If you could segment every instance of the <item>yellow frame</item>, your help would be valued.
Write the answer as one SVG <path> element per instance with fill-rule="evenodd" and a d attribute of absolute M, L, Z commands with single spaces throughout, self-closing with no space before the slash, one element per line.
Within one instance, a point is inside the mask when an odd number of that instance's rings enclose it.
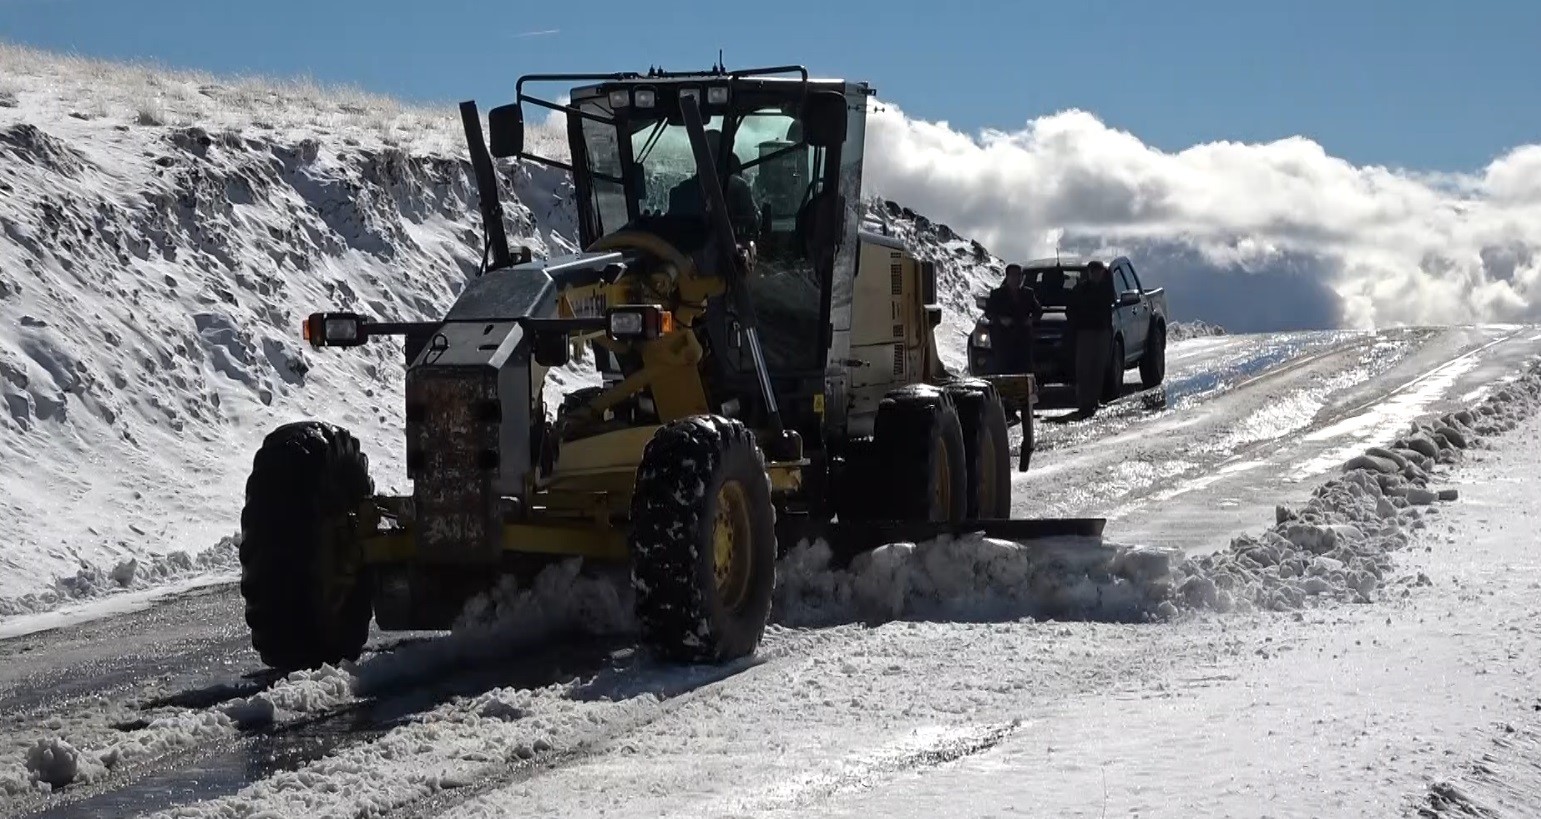
<path fill-rule="evenodd" d="M 672 314 L 674 329 L 655 339 L 631 342 L 613 340 L 601 332 L 574 333 L 569 342 L 577 349 L 591 341 L 618 353 L 640 353 L 643 367 L 589 402 L 579 424 L 602 418 L 605 411 L 642 390 L 653 386 L 657 415 L 665 422 L 710 411 L 699 366 L 705 352 L 691 329 L 711 297 L 724 291 L 723 279 L 696 276 L 695 264 L 658 235 L 624 230 L 601 239 L 588 249 L 596 251 L 637 248 L 665 261 L 649 275 L 627 272 L 612 282 L 564 289 L 558 300 L 559 316 L 577 317 L 576 305 L 599 305 L 598 311 L 616 304 L 659 303 Z M 523 519 L 503 525 L 503 552 L 578 556 L 593 559 L 620 561 L 627 560 L 626 528 L 616 520 L 628 514 L 637 468 L 659 424 L 612 430 L 563 442 L 551 473 L 537 479 L 533 473 L 526 487 L 527 509 Z M 367 564 L 410 562 L 418 556 L 411 528 L 368 535 L 361 544 Z M 799 490 L 806 460 L 767 463 L 773 493 Z M 378 528 L 381 508 L 370 502 L 360 516 L 365 531 Z M 387 508 L 398 506 L 394 499 L 380 499 Z"/>

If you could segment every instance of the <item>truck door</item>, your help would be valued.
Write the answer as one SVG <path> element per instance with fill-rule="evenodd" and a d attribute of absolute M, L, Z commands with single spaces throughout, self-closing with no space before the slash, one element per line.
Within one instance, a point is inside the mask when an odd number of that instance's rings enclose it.
<path fill-rule="evenodd" d="M 1143 354 L 1146 332 L 1145 328 L 1149 321 L 1148 310 L 1143 300 L 1133 305 L 1118 305 L 1115 309 L 1115 325 L 1121 333 L 1124 343 L 1125 354 L 1129 359 Z M 1138 292 L 1138 287 L 1133 282 L 1126 262 L 1120 259 L 1112 268 L 1115 298 L 1121 297 L 1123 293 L 1132 290 Z"/>

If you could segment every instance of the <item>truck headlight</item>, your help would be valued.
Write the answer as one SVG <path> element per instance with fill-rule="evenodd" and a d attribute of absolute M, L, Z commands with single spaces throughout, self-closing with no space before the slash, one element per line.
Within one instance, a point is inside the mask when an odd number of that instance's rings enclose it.
<path fill-rule="evenodd" d="M 608 336 L 614 341 L 655 339 L 673 330 L 673 316 L 658 305 L 619 305 L 611 308 L 606 312 Z"/>
<path fill-rule="evenodd" d="M 366 342 L 365 318 L 359 314 L 343 312 L 317 313 L 308 316 L 302 327 L 302 337 L 314 347 L 333 346 L 358 346 Z"/>
<path fill-rule="evenodd" d="M 991 340 L 988 330 L 977 330 L 974 335 L 974 345 L 977 347 L 987 349 L 991 348 Z"/>

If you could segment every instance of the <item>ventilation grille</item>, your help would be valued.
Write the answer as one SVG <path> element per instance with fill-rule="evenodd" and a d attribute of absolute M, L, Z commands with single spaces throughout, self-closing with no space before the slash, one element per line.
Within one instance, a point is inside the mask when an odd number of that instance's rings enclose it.
<path fill-rule="evenodd" d="M 893 374 L 896 376 L 902 376 L 905 371 L 905 356 L 904 345 L 896 343 L 893 347 Z"/>

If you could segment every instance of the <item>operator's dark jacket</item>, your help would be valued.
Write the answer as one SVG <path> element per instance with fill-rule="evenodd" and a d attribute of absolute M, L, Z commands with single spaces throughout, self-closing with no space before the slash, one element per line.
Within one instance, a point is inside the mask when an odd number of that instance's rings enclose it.
<path fill-rule="evenodd" d="M 994 323 L 1003 318 L 1010 318 L 1011 324 L 1003 329 L 1024 332 L 1043 315 L 1043 309 L 1034 290 L 1025 284 L 1019 287 L 1015 299 L 1005 284 L 1001 284 L 991 290 L 986 300 L 986 313 Z"/>
<path fill-rule="evenodd" d="M 755 238 L 758 234 L 759 212 L 750 186 L 741 175 L 734 173 L 721 178 L 730 220 L 740 240 Z M 671 189 L 669 196 L 669 214 L 704 214 L 706 210 L 698 178 L 693 175 Z"/>
<path fill-rule="evenodd" d="M 1072 288 L 1068 296 L 1066 314 L 1068 326 L 1075 330 L 1111 330 L 1114 305 L 1116 295 L 1109 274 L 1100 285 L 1093 285 L 1089 279 L 1083 279 Z"/>

